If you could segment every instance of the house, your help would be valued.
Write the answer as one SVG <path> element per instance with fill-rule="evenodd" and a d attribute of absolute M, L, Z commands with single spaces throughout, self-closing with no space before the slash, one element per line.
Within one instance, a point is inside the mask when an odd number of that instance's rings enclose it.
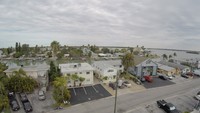
<path fill-rule="evenodd" d="M 190 70 L 191 72 L 190 67 L 179 64 L 173 63 L 171 62 L 162 61 L 158 62 L 158 63 L 169 66 L 170 67 L 172 67 L 176 69 L 176 75 L 181 75 L 179 74 L 190 72 Z"/>
<path fill-rule="evenodd" d="M 150 75 L 154 76 L 157 75 L 157 66 L 158 68 L 157 64 L 150 59 L 148 59 L 135 66 L 135 71 L 137 76 L 141 76 Z"/>
<path fill-rule="evenodd" d="M 82 85 L 92 85 L 93 83 L 93 73 L 94 69 L 90 64 L 86 63 L 68 63 L 66 64 L 59 64 L 59 67 L 63 76 L 65 76 L 69 77 L 68 84 L 68 86 L 75 86 L 73 85 L 77 86 L 80 85 L 81 82 L 78 80 L 72 80 L 71 77 L 73 74 L 79 75 L 77 76 L 82 77 L 86 79 L 82 82 Z M 76 84 L 73 84 L 74 83 Z"/>
<path fill-rule="evenodd" d="M 102 61 L 94 61 L 92 64 L 92 65 L 95 69 L 95 74 L 97 74 L 97 77 L 103 79 L 104 84 L 105 83 L 112 82 L 116 81 L 116 77 L 119 71 L 119 73 L 120 73 L 124 71 L 124 68 L 121 62 L 121 60 L 104 60 Z"/>
<path fill-rule="evenodd" d="M 49 80 L 48 71 L 50 67 L 49 65 L 43 64 L 37 64 L 39 65 L 24 66 L 9 67 L 8 69 L 4 71 L 8 77 L 12 76 L 14 71 L 19 71 L 19 69 L 23 69 L 26 73 L 26 75 L 31 77 L 35 79 L 41 87 L 47 87 L 49 84 Z"/>
<path fill-rule="evenodd" d="M 175 75 L 176 73 L 176 69 L 172 67 L 169 67 L 169 66 L 157 63 L 158 67 L 158 68 L 157 72 L 163 75 Z"/>

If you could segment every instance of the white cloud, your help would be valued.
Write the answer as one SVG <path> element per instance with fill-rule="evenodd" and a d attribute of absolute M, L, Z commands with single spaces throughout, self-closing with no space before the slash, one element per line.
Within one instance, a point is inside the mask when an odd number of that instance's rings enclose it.
<path fill-rule="evenodd" d="M 20 0 L 16 1 L 12 0 L 0 0 L 0 38 L 2 41 L 1 46 L 4 47 L 14 45 L 15 41 L 23 41 L 32 45 L 37 44 L 46 45 L 53 40 L 57 40 L 64 44 L 85 45 L 89 43 L 99 45 L 133 46 L 139 45 L 143 45 L 147 47 L 153 47 L 185 49 L 192 49 L 199 50 L 200 45 L 195 42 L 199 41 L 200 25 L 200 15 L 198 12 L 200 9 L 200 1 L 196 0 L 192 1 L 188 0 L 175 0 L 171 1 L 167 0 L 94 0 L 47 0 L 49 1 L 34 0 L 30 1 L 26 0 Z"/>

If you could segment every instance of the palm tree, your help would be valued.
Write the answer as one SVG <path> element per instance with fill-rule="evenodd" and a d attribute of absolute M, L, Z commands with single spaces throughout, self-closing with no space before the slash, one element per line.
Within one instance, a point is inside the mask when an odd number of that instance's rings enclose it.
<path fill-rule="evenodd" d="M 126 53 L 122 58 L 122 63 L 124 67 L 124 71 L 127 72 L 128 68 L 132 66 L 134 66 L 134 55 L 131 53 Z"/>
<path fill-rule="evenodd" d="M 76 82 L 75 84 L 76 80 L 80 79 L 79 78 L 77 74 L 73 74 L 71 77 L 71 78 L 74 82 L 74 86 L 76 86 Z"/>
<path fill-rule="evenodd" d="M 51 47 L 53 51 L 53 56 L 55 57 L 57 53 L 60 49 L 60 45 L 59 42 L 55 41 L 54 41 L 52 42 L 51 43 Z"/>
<path fill-rule="evenodd" d="M 85 81 L 85 78 L 83 77 L 79 77 L 80 85 L 81 86 L 83 81 Z"/>
<path fill-rule="evenodd" d="M 171 59 L 172 57 L 172 55 L 168 55 L 170 56 L 167 58 Z"/>
<path fill-rule="evenodd" d="M 175 51 L 173 55 L 176 56 L 177 56 L 177 55 Z"/>
<path fill-rule="evenodd" d="M 165 54 L 162 55 L 163 59 L 163 60 L 168 59 L 168 56 Z"/>

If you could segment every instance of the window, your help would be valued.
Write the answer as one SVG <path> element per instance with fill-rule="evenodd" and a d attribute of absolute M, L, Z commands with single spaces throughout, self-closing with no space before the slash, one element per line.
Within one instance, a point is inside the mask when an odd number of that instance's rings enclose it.
<path fill-rule="evenodd" d="M 86 74 L 90 74 L 90 72 L 86 72 Z"/>
<path fill-rule="evenodd" d="M 82 74 L 82 72 L 79 72 L 79 74 Z"/>
<path fill-rule="evenodd" d="M 108 72 L 114 72 L 114 70 L 108 70 Z"/>
<path fill-rule="evenodd" d="M 122 66 L 123 65 L 118 66 L 121 68 Z"/>

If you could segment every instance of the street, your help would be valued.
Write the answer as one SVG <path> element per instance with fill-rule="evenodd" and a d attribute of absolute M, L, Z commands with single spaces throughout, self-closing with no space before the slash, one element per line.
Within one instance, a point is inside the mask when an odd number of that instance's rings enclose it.
<path fill-rule="evenodd" d="M 200 87 L 200 79 L 196 79 L 194 80 L 185 82 L 178 84 L 171 85 L 162 87 L 148 89 L 144 91 L 134 93 L 124 94 L 126 95 L 121 95 L 118 97 L 117 106 L 117 113 L 124 113 L 134 110 L 132 109 L 136 109 L 142 106 L 148 105 L 155 102 L 156 100 L 168 98 L 175 96 L 184 94 L 185 93 L 193 91 L 195 89 L 199 89 Z M 114 109 L 114 97 L 109 97 L 107 98 L 106 98 L 99 100 L 76 105 L 65 109 L 56 111 L 57 113 L 101 113 L 113 113 Z M 51 111 L 51 113 L 55 112 L 55 111 Z"/>

